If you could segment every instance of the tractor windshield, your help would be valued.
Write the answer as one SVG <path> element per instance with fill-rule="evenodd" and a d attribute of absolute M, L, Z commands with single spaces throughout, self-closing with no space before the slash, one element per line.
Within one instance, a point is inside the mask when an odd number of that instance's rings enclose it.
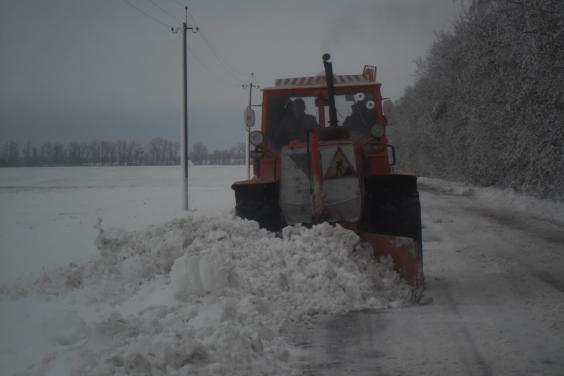
<path fill-rule="evenodd" d="M 293 140 L 306 141 L 308 129 L 328 126 L 329 116 L 329 108 L 327 99 L 323 97 L 311 96 L 292 96 L 278 95 L 269 97 L 268 102 L 267 125 L 267 140 L 271 147 L 278 150 Z M 351 92 L 351 94 L 335 95 L 335 103 L 338 121 L 338 125 L 348 129 L 353 140 L 359 142 L 370 136 L 370 129 L 377 121 L 377 113 L 373 92 Z"/>
<path fill-rule="evenodd" d="M 371 136 L 371 129 L 373 125 L 377 123 L 377 112 L 375 103 L 373 93 L 369 92 L 358 92 L 350 94 L 335 96 L 335 105 L 337 113 L 338 125 L 349 129 L 351 139 L 357 142 L 360 142 Z M 326 109 L 328 120 L 328 105 Z"/>
<path fill-rule="evenodd" d="M 312 96 L 273 96 L 269 98 L 267 120 L 268 127 L 267 136 L 270 146 L 278 150 L 293 140 L 298 140 L 305 141 L 310 128 L 319 128 L 319 111 L 316 105 L 316 97 Z"/>

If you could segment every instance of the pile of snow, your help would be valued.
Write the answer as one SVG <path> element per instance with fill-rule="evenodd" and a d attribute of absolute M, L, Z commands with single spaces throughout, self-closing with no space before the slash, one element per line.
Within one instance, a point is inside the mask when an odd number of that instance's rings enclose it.
<path fill-rule="evenodd" d="M 188 217 L 138 231 L 98 228 L 97 246 L 100 252 L 99 258 L 84 265 L 74 265 L 46 274 L 35 282 L 2 287 L 2 294 L 18 299 L 39 294 L 61 300 L 68 310 L 52 322 L 49 336 L 58 349 L 22 373 L 44 375 L 55 374 L 72 367 L 75 375 L 127 375 L 140 374 L 163 375 L 205 375 L 292 374 L 298 371 L 297 356 L 282 334 L 296 323 L 302 325 L 322 315 L 361 309 L 379 309 L 397 306 L 407 302 L 410 291 L 391 268 L 390 260 L 380 263 L 374 260 L 370 247 L 362 244 L 353 232 L 326 224 L 306 228 L 298 226 L 285 228 L 280 237 L 259 228 L 255 222 L 236 219 Z"/>

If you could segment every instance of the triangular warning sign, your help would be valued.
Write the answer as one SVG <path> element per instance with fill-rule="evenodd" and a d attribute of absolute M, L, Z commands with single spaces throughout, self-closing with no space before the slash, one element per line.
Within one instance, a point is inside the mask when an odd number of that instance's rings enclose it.
<path fill-rule="evenodd" d="M 355 171 L 352 165 L 346 157 L 341 148 L 338 148 L 334 155 L 332 160 L 325 174 L 324 178 L 327 179 L 344 177 L 348 176 L 355 175 Z"/>

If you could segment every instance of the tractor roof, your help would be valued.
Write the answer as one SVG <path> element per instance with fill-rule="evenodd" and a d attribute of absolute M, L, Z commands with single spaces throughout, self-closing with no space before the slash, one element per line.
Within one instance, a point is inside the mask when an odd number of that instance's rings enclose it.
<path fill-rule="evenodd" d="M 308 76 L 289 78 L 281 78 L 275 80 L 275 86 L 267 89 L 301 88 L 318 86 L 321 87 L 326 86 L 326 80 L 324 75 L 318 75 L 316 76 Z M 334 75 L 334 85 L 337 86 L 367 84 L 379 84 L 367 74 L 357 74 L 355 75 Z"/>

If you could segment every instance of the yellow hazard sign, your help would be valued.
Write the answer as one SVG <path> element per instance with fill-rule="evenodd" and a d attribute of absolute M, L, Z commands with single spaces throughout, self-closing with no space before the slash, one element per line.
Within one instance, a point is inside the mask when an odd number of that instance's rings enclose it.
<path fill-rule="evenodd" d="M 324 178 L 327 179 L 344 177 L 348 176 L 355 175 L 355 171 L 352 165 L 347 158 L 341 149 L 342 148 L 338 148 L 334 155 L 332 160 L 325 174 Z"/>

